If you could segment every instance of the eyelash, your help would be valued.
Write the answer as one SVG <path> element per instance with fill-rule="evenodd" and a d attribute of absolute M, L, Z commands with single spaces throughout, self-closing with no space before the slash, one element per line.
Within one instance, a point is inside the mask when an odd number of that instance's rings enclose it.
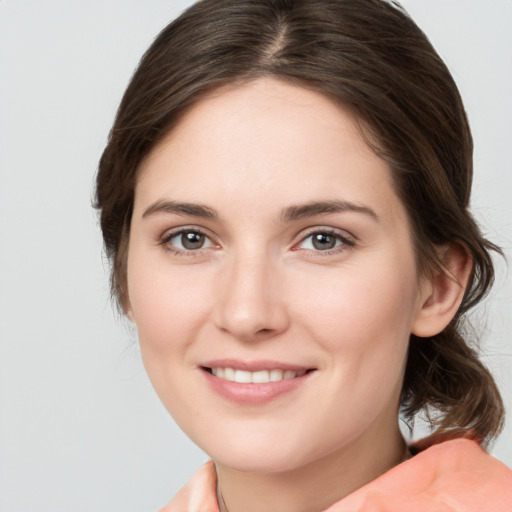
<path fill-rule="evenodd" d="M 335 238 L 335 240 L 341 242 L 339 245 L 331 249 L 321 250 L 307 249 L 303 249 L 314 255 L 319 257 L 332 255 L 333 254 L 339 254 L 353 248 L 356 244 L 356 240 L 344 232 L 343 234 L 339 231 L 332 228 L 314 228 L 305 235 L 301 239 L 291 250 L 301 250 L 299 246 L 307 240 L 315 235 L 326 235 Z"/>
<path fill-rule="evenodd" d="M 200 248 L 196 250 L 191 249 L 189 250 L 183 250 L 174 246 L 170 243 L 172 239 L 185 234 L 194 234 L 202 236 L 209 240 L 212 246 L 216 246 L 207 233 L 201 229 L 196 227 L 183 227 L 166 233 L 165 233 L 160 240 L 159 244 L 167 251 L 175 255 L 179 256 L 192 257 L 201 255 L 206 248 Z"/>
<path fill-rule="evenodd" d="M 346 251 L 352 248 L 356 245 L 356 240 L 346 234 L 342 234 L 337 230 L 330 228 L 315 228 L 310 231 L 297 243 L 291 249 L 295 251 L 302 250 L 299 246 L 311 237 L 315 235 L 326 235 L 334 238 L 341 243 L 333 248 L 324 250 L 302 249 L 316 256 L 327 256 Z M 203 251 L 209 247 L 202 247 L 198 249 L 183 250 L 176 247 L 171 244 L 171 240 L 181 235 L 188 234 L 194 234 L 203 236 L 210 241 L 211 246 L 218 247 L 207 233 L 201 229 L 196 227 L 184 227 L 165 233 L 160 239 L 159 244 L 167 251 L 179 256 L 192 257 L 202 255 Z"/>

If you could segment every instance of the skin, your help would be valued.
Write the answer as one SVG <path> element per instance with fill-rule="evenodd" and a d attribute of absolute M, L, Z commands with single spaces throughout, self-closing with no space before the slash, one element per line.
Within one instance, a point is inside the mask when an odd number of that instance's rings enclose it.
<path fill-rule="evenodd" d="M 222 496 L 230 512 L 272 510 L 301 512 L 322 510 L 403 460 L 404 442 L 398 428 L 397 414 L 410 332 L 426 335 L 442 328 L 452 316 L 458 297 L 446 280 L 423 279 L 418 275 L 407 214 L 392 186 L 390 168 L 367 147 L 352 116 L 320 94 L 268 78 L 217 90 L 196 104 L 142 163 L 137 185 L 128 254 L 128 314 L 137 326 L 144 363 L 160 399 L 184 431 L 215 461 Z M 212 390 L 201 367 L 207 361 L 226 358 L 248 362 L 272 360 L 313 369 L 298 387 L 260 405 L 234 403 Z M 183 249 L 181 231 L 204 233 L 204 246 L 193 250 Z M 345 210 L 325 212 L 325 208 L 303 208 L 300 216 L 295 205 L 343 201 Z M 328 233 L 335 246 L 327 251 L 313 245 L 311 233 Z M 184 208 L 175 209 L 176 202 L 206 206 L 208 210 Z"/>

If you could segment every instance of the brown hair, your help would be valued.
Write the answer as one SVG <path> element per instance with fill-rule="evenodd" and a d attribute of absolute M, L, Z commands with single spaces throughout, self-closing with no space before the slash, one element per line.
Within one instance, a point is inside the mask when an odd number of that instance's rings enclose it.
<path fill-rule="evenodd" d="M 397 4 L 382 0 L 201 0 L 163 30 L 142 59 L 122 99 L 107 146 L 101 158 L 97 178 L 96 205 L 101 211 L 101 223 L 106 251 L 112 263 L 112 291 L 122 308 L 126 303 L 126 256 L 138 165 L 179 119 L 184 111 L 208 91 L 223 84 L 249 80 L 269 75 L 319 92 L 354 111 L 371 146 L 392 168 L 396 189 L 407 210 L 411 222 L 419 267 L 423 273 L 442 268 L 435 248 L 446 243 L 459 243 L 473 258 L 473 272 L 460 309 L 450 325 L 441 333 L 430 338 L 411 337 L 401 403 L 404 416 L 410 422 L 419 411 L 426 411 L 438 432 L 471 428 L 484 443 L 499 433 L 503 420 L 503 406 L 494 380 L 461 335 L 462 315 L 481 300 L 492 285 L 494 273 L 490 250 L 500 250 L 482 236 L 468 209 L 472 177 L 472 139 L 462 101 L 450 73 L 421 30 Z"/>

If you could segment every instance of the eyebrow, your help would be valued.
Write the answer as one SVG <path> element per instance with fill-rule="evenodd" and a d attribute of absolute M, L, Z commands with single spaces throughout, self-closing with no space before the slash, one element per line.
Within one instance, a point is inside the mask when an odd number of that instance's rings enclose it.
<path fill-rule="evenodd" d="M 375 211 L 367 206 L 346 201 L 336 200 L 330 200 L 328 201 L 312 202 L 291 206 L 283 210 L 281 216 L 281 220 L 284 221 L 297 220 L 318 215 L 345 212 L 354 212 L 361 213 L 370 217 L 378 222 L 379 218 Z"/>
<path fill-rule="evenodd" d="M 159 213 L 166 213 L 212 219 L 218 219 L 219 217 L 218 213 L 213 209 L 207 206 L 199 204 L 164 200 L 161 200 L 154 203 L 145 210 L 142 216 L 144 218 Z"/>
<path fill-rule="evenodd" d="M 291 206 L 284 209 L 281 214 L 281 221 L 286 222 L 321 215 L 344 212 L 354 212 L 361 213 L 370 217 L 377 221 L 379 220 L 378 215 L 369 207 L 347 201 L 335 200 L 327 201 L 315 201 Z M 145 210 L 142 217 L 145 218 L 152 215 L 160 213 L 167 213 L 187 216 L 191 216 L 216 220 L 220 218 L 216 210 L 205 205 L 195 203 L 181 202 L 166 200 L 161 200 L 154 203 Z"/>

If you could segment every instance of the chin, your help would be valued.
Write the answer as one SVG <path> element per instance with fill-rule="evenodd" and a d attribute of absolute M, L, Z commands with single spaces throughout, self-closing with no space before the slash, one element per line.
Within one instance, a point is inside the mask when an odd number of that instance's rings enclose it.
<path fill-rule="evenodd" d="M 230 456 L 222 455 L 218 458 L 212 457 L 213 461 L 216 463 L 242 473 L 265 474 L 286 473 L 297 469 L 305 465 L 304 461 L 298 460 L 297 456 L 277 456 L 272 453 L 267 453 L 263 454 L 260 453 L 256 454 L 244 456 L 238 456 L 234 454 Z"/>
<path fill-rule="evenodd" d="M 211 451 L 207 445 L 202 449 L 210 456 L 215 463 L 243 473 L 259 473 L 264 474 L 283 473 L 299 469 L 326 455 L 322 453 L 315 453 L 310 449 L 309 453 L 304 451 L 305 442 L 285 444 L 276 439 L 270 439 L 266 442 L 255 439 L 251 442 L 247 440 L 236 442 L 231 437 L 231 442 L 225 443 L 206 443 L 216 447 Z"/>

